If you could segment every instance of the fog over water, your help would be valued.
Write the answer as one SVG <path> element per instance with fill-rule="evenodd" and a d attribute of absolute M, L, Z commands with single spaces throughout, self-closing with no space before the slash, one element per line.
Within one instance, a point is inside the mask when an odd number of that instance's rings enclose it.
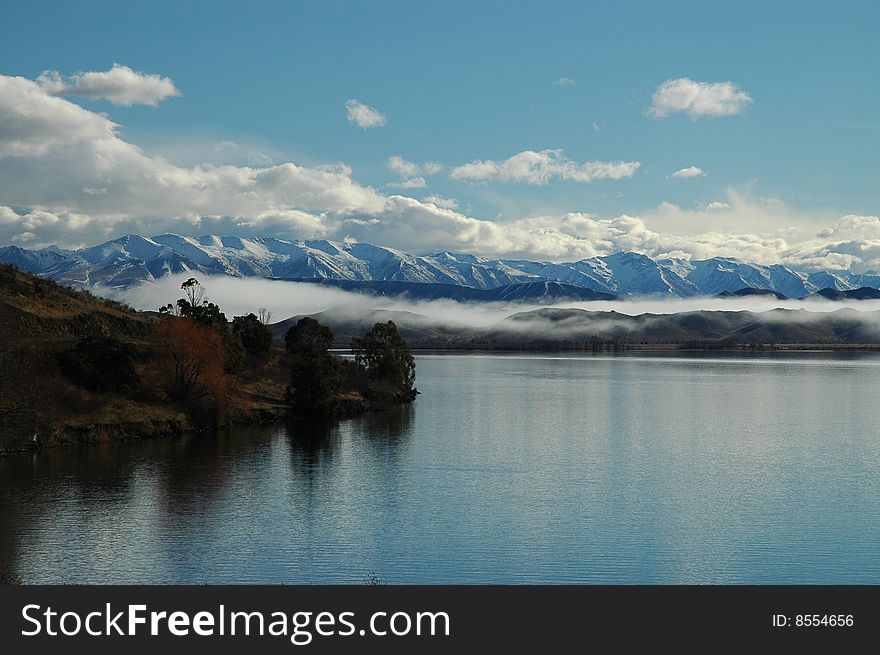
<path fill-rule="evenodd" d="M 410 300 L 400 297 L 391 298 L 350 292 L 314 284 L 256 278 L 240 278 L 228 276 L 198 276 L 210 300 L 218 304 L 229 317 L 254 312 L 262 306 L 272 312 L 272 321 L 279 321 L 297 315 L 312 314 L 331 309 L 356 316 L 370 310 L 380 309 L 412 312 L 432 319 L 439 324 L 462 324 L 476 328 L 489 327 L 513 314 L 550 306 L 558 308 L 574 308 L 597 312 L 617 312 L 633 316 L 647 313 L 664 314 L 692 311 L 738 311 L 767 312 L 774 309 L 807 310 L 787 315 L 777 312 L 766 317 L 775 320 L 807 321 L 844 308 L 859 310 L 866 322 L 880 320 L 870 313 L 880 311 L 880 301 L 779 300 L 771 297 L 713 298 L 638 298 L 585 302 L 564 302 L 554 305 L 519 303 L 468 303 L 449 300 Z M 122 301 L 140 310 L 153 310 L 182 296 L 180 284 L 191 275 L 172 276 L 124 290 L 105 288 L 95 289 L 98 294 Z"/>

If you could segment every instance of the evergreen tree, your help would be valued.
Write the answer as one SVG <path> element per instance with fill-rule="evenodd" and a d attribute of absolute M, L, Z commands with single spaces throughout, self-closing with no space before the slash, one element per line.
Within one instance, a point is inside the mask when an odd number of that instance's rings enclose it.
<path fill-rule="evenodd" d="M 295 413 L 302 415 L 311 415 L 332 414 L 334 407 L 331 395 L 339 390 L 341 378 L 339 360 L 328 351 L 333 341 L 332 330 L 309 317 L 303 317 L 288 332 L 285 338 L 286 349 L 290 370 L 290 385 L 288 389 L 288 398 L 292 405 Z"/>
<path fill-rule="evenodd" d="M 244 316 L 237 316 L 232 319 L 232 332 L 240 341 L 241 345 L 248 354 L 258 357 L 265 357 L 271 352 L 273 336 L 269 328 L 252 312 Z"/>
<path fill-rule="evenodd" d="M 388 391 L 399 398 L 413 398 L 416 392 L 414 388 L 415 378 L 415 362 L 408 344 L 392 320 L 385 323 L 376 323 L 372 329 L 362 337 L 352 338 L 352 346 L 357 363 L 364 367 L 373 383 L 374 391 Z"/>

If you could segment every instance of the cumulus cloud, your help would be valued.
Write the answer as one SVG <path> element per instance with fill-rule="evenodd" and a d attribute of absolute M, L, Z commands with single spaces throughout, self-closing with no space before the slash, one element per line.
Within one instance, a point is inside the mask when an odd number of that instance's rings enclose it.
<path fill-rule="evenodd" d="M 386 126 L 387 121 L 386 117 L 374 108 L 363 103 L 355 99 L 349 99 L 346 103 L 347 119 L 350 123 L 354 124 L 363 129 Z"/>
<path fill-rule="evenodd" d="M 387 158 L 387 168 L 400 176 L 401 180 L 387 185 L 392 188 L 408 189 L 423 188 L 427 185 L 426 181 L 423 176 L 428 176 L 436 174 L 443 170 L 443 165 L 436 162 L 428 162 L 420 164 L 409 161 L 398 155 Z"/>
<path fill-rule="evenodd" d="M 575 85 L 577 83 L 573 79 L 566 77 L 561 77 L 552 83 L 558 87 L 567 88 Z"/>
<path fill-rule="evenodd" d="M 483 220 L 460 212 L 456 201 L 430 195 L 423 201 L 401 195 L 384 195 L 355 181 L 347 165 L 301 166 L 290 162 L 260 167 L 231 165 L 182 167 L 150 155 L 120 137 L 117 125 L 110 119 L 50 93 L 34 80 L 0 75 L 0 244 L 20 243 L 32 248 L 53 243 L 65 248 L 93 244 L 131 232 L 150 235 L 168 231 L 191 235 L 211 233 L 306 238 L 356 239 L 416 252 L 455 250 L 493 257 L 516 257 L 567 262 L 628 249 L 655 257 L 670 253 L 694 259 L 728 256 L 765 264 L 782 263 L 799 269 L 822 268 L 863 270 L 880 267 L 880 217 L 850 215 L 837 219 L 794 212 L 777 200 L 753 197 L 729 190 L 724 203 L 719 199 L 702 208 L 688 210 L 667 202 L 638 216 L 601 217 L 586 213 L 532 216 L 508 221 Z M 457 174 L 463 179 L 500 179 L 540 184 L 550 179 L 592 179 L 599 176 L 595 165 L 571 162 L 559 151 L 544 151 L 522 161 L 480 162 L 476 169 Z M 419 173 L 428 174 L 424 164 L 416 164 Z M 401 157 L 403 172 L 413 172 Z"/>
<path fill-rule="evenodd" d="M 671 178 L 686 178 L 701 177 L 705 175 L 704 171 L 700 168 L 695 166 L 691 166 L 686 168 L 683 168 L 671 174 Z"/>
<path fill-rule="evenodd" d="M 648 110 L 648 114 L 655 117 L 663 117 L 675 112 L 686 112 L 692 118 L 730 116 L 741 112 L 754 101 L 749 95 L 732 82 L 711 83 L 694 81 L 687 78 L 669 79 L 660 85 L 653 94 L 651 106 Z"/>
<path fill-rule="evenodd" d="M 432 194 L 425 197 L 424 201 L 440 208 L 454 210 L 459 208 L 459 202 L 455 199 L 442 197 L 435 194 Z"/>
<path fill-rule="evenodd" d="M 418 175 L 420 171 L 420 167 L 416 164 L 407 160 L 400 156 L 393 156 L 388 158 L 387 163 L 388 169 L 398 174 L 403 178 L 412 177 Z"/>
<path fill-rule="evenodd" d="M 193 230 L 208 217 L 245 217 L 252 222 L 269 212 L 294 209 L 315 212 L 373 212 L 382 208 L 385 200 L 372 189 L 353 182 L 350 169 L 343 165 L 305 167 L 290 163 L 264 167 L 210 166 L 178 167 L 161 158 L 152 157 L 119 136 L 117 125 L 104 115 L 92 112 L 63 98 L 47 93 L 39 84 L 25 78 L 0 76 L 0 204 L 33 208 L 57 216 L 56 230 L 50 230 L 50 223 L 41 223 L 43 230 L 29 229 L 44 239 L 80 242 L 111 234 L 119 225 L 154 223 L 166 229 Z M 0 240 L 11 239 L 12 235 L 0 234 Z"/>
<path fill-rule="evenodd" d="M 171 79 L 157 74 L 141 73 L 121 64 L 114 64 L 109 71 L 97 72 L 79 72 L 65 79 L 58 71 L 44 71 L 37 81 L 46 92 L 52 95 L 68 95 L 98 99 L 105 99 L 114 104 L 122 106 L 143 105 L 157 106 L 163 99 L 182 95 Z"/>
<path fill-rule="evenodd" d="M 584 163 L 578 163 L 567 158 L 562 150 L 544 150 L 539 152 L 531 151 L 524 151 L 502 161 L 478 160 L 452 169 L 449 176 L 455 180 L 466 180 L 478 182 L 498 181 L 508 183 L 521 183 L 533 185 L 544 185 L 555 178 L 583 183 L 588 183 L 598 179 L 619 179 L 633 177 L 641 162 L 626 162 L 622 161 L 610 162 L 592 161 Z"/>

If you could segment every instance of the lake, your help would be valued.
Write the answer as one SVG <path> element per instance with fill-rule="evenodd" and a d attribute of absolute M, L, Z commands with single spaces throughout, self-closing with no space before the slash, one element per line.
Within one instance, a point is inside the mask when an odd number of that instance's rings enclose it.
<path fill-rule="evenodd" d="M 389 583 L 880 583 L 880 358 L 870 354 L 795 353 L 759 355 L 419 355 L 417 361 L 419 399 L 411 406 L 329 425 L 281 424 L 214 434 L 39 451 L 0 459 L 0 572 L 28 583 L 366 583 L 372 575 Z"/>

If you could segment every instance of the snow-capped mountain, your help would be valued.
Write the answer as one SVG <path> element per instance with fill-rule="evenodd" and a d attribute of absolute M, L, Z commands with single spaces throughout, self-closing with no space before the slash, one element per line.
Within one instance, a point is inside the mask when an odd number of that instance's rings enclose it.
<path fill-rule="evenodd" d="M 131 234 L 90 248 L 63 250 L 53 247 L 33 251 L 15 246 L 0 248 L 0 261 L 63 283 L 81 287 L 125 287 L 179 273 L 291 279 L 320 279 L 444 284 L 487 290 L 534 282 L 554 282 L 617 296 L 653 295 L 677 297 L 704 295 L 710 296 L 747 289 L 766 289 L 793 298 L 805 297 L 823 288 L 845 291 L 863 287 L 880 288 L 880 275 L 873 270 L 862 274 L 821 271 L 805 274 L 780 265 L 759 265 L 721 257 L 704 260 L 654 259 L 638 253 L 624 252 L 565 263 L 483 258 L 470 254 L 450 252 L 415 255 L 391 248 L 351 241 L 339 242 L 323 240 L 289 241 L 273 238 L 222 236 L 187 237 L 165 233 L 151 238 Z"/>
<path fill-rule="evenodd" d="M 680 275 L 696 287 L 702 295 L 714 295 L 746 288 L 765 289 L 780 293 L 790 298 L 798 298 L 806 296 L 823 287 L 810 281 L 806 274 L 796 272 L 782 265 L 764 266 L 740 261 L 732 258 L 717 257 L 712 259 L 689 262 L 682 260 L 663 260 L 659 263 Z"/>

